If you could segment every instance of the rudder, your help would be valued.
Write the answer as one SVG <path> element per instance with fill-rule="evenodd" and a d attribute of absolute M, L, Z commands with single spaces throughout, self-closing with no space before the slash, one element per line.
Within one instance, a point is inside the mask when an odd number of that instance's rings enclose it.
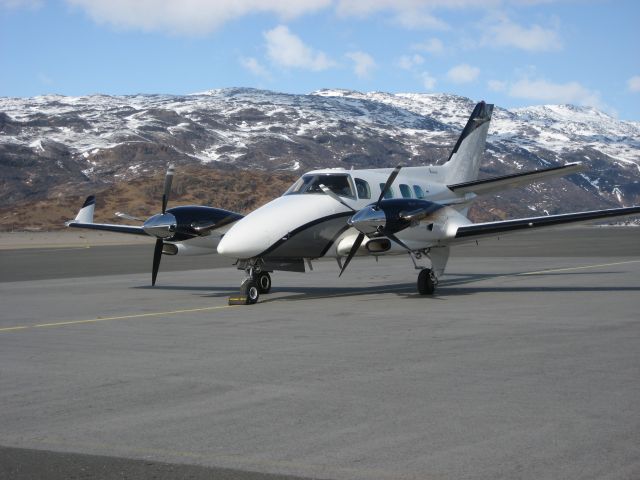
<path fill-rule="evenodd" d="M 447 161 L 443 166 L 445 173 L 445 180 L 447 184 L 459 183 L 476 180 L 478 177 L 480 162 L 485 149 L 486 139 L 494 106 L 481 101 L 475 107 L 466 125 L 456 143 Z"/>

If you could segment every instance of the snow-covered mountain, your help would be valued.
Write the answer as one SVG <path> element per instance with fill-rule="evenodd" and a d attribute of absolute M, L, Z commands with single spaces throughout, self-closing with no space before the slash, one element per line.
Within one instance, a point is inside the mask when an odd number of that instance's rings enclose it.
<path fill-rule="evenodd" d="M 167 162 L 204 164 L 213 168 L 235 168 L 298 172 L 320 167 L 364 168 L 368 167 L 440 163 L 445 160 L 475 103 L 468 98 L 442 94 L 411 94 L 365 93 L 343 90 L 322 90 L 306 95 L 292 95 L 260 90 L 235 88 L 209 91 L 185 96 L 159 95 L 65 97 L 52 95 L 30 98 L 0 98 L 0 200 L 5 204 L 91 190 L 119 180 L 124 180 L 164 169 Z M 487 152 L 482 167 L 483 175 L 496 175 L 582 160 L 587 168 L 582 174 L 510 192 L 482 204 L 496 216 L 507 216 L 502 210 L 547 212 L 640 203 L 640 123 L 621 121 L 595 109 L 563 104 L 509 110 L 496 107 L 488 139 Z"/>

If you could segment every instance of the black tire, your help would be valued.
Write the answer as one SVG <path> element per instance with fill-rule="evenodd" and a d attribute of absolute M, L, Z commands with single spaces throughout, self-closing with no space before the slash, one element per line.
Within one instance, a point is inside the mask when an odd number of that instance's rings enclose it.
<path fill-rule="evenodd" d="M 245 296 L 247 305 L 255 304 L 258 300 L 260 295 L 260 291 L 258 285 L 255 280 L 251 279 L 247 279 L 242 282 L 240 289 L 241 295 Z"/>
<path fill-rule="evenodd" d="M 417 287 L 419 294 L 424 295 L 432 295 L 435 290 L 435 283 L 433 280 L 430 269 L 426 268 L 421 270 L 419 276 L 418 275 Z"/>
<path fill-rule="evenodd" d="M 268 272 L 262 272 L 257 275 L 256 282 L 258 286 L 259 292 L 262 294 L 266 294 L 270 292 L 272 284 L 270 276 Z"/>

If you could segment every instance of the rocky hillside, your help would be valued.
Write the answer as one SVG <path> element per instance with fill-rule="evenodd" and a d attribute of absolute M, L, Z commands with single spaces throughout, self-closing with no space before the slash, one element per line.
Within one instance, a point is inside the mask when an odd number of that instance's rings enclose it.
<path fill-rule="evenodd" d="M 80 197 L 93 192 L 101 192 L 105 207 L 120 210 L 151 209 L 152 214 L 160 200 L 152 197 L 168 162 L 175 162 L 185 190 L 174 199 L 178 203 L 203 203 L 244 212 L 281 193 L 296 176 L 311 168 L 328 167 L 358 168 L 439 163 L 446 159 L 475 102 L 469 99 L 445 94 L 395 94 L 324 90 L 307 95 L 291 95 L 251 89 L 225 89 L 184 96 L 157 95 L 64 97 L 0 98 L 0 213 L 2 229 L 40 226 L 47 228 L 74 213 Z M 586 172 L 480 200 L 472 213 L 476 220 L 640 204 L 640 123 L 620 121 L 592 108 L 561 105 L 508 110 L 495 107 L 481 175 L 496 175 L 579 161 L 586 163 Z M 58 215 L 36 217 L 37 210 L 61 209 Z M 234 183 L 232 193 L 220 194 L 220 182 Z M 243 200 L 250 191 L 251 199 Z"/>

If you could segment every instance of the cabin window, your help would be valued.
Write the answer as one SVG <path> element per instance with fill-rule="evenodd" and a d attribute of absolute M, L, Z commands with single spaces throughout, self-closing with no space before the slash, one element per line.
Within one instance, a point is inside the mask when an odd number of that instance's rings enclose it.
<path fill-rule="evenodd" d="M 321 184 L 326 186 L 333 192 L 340 196 L 351 198 L 355 198 L 354 190 L 349 175 L 341 174 L 308 174 L 297 180 L 285 193 L 285 195 L 300 194 L 311 194 L 316 193 L 325 194 L 320 187 Z"/>
<path fill-rule="evenodd" d="M 421 199 L 422 199 L 425 197 L 423 189 L 418 185 L 413 185 L 413 188 L 416 198 Z"/>
<path fill-rule="evenodd" d="M 384 198 L 387 199 L 393 198 L 393 191 L 392 187 L 389 187 L 389 188 L 386 193 L 385 192 Z M 384 189 L 385 183 L 381 183 L 379 184 L 381 192 Z"/>
<path fill-rule="evenodd" d="M 355 183 L 356 189 L 358 196 L 358 198 L 363 199 L 371 199 L 371 193 L 369 185 L 365 180 L 359 178 L 355 178 Z"/>
<path fill-rule="evenodd" d="M 399 186 L 401 194 L 403 198 L 411 198 L 411 190 L 409 186 L 405 184 L 400 184 Z"/>

